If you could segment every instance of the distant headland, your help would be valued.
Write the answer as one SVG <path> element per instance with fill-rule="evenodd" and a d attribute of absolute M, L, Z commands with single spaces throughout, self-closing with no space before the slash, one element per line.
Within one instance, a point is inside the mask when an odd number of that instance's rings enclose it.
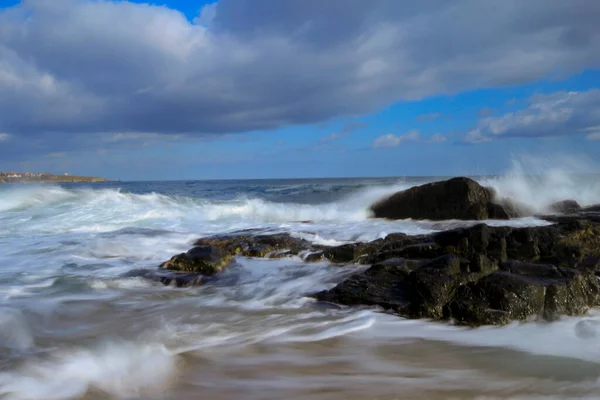
<path fill-rule="evenodd" d="M 106 178 L 99 177 L 79 176 L 67 174 L 59 175 L 48 173 L 35 173 L 27 172 L 23 173 L 17 172 L 4 172 L 0 171 L 0 184 L 19 183 L 64 183 L 87 182 L 110 182 Z"/>

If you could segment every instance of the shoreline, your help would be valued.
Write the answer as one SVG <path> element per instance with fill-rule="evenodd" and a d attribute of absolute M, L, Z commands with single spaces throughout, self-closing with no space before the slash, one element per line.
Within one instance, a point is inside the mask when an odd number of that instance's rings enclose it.
<path fill-rule="evenodd" d="M 119 182 L 119 181 L 104 179 L 106 178 L 88 177 L 55 177 L 57 178 L 43 179 L 33 179 L 11 178 L 6 179 L 0 178 L 0 184 L 41 184 L 64 183 L 100 183 Z"/>

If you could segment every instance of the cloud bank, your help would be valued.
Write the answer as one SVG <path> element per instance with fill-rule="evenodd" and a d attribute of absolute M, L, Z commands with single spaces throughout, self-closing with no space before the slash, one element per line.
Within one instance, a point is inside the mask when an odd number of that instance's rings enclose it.
<path fill-rule="evenodd" d="M 500 1 L 461 0 L 454 2 L 431 0 L 418 2 L 338 0 L 320 1 L 257 0 L 253 1 L 223 0 L 201 13 L 201 20 L 211 17 L 210 28 L 190 22 L 179 12 L 163 7 L 121 2 L 78 0 L 30 0 L 0 13 L 0 105 L 3 110 L 0 131 L 21 134 L 44 132 L 106 132 L 213 133 L 275 128 L 283 125 L 315 122 L 338 116 L 366 113 L 396 100 L 412 100 L 435 94 L 531 81 L 556 72 L 569 73 L 600 64 L 600 3 L 595 0 L 579 0 L 576 7 L 562 0 Z"/>
<path fill-rule="evenodd" d="M 274 129 L 287 125 L 310 124 L 341 117 L 363 115 L 397 101 L 408 101 L 477 88 L 521 84 L 556 74 L 566 75 L 600 65 L 600 1 L 578 0 L 577 5 L 563 0 L 456 0 L 425 0 L 414 2 L 391 0 L 303 0 L 222 0 L 199 11 L 198 18 L 191 22 L 180 12 L 163 6 L 99 0 L 24 0 L 20 5 L 0 11 L 0 131 L 12 140 L 11 157 L 25 151 L 51 151 L 58 139 L 70 141 L 60 151 L 106 143 L 105 138 L 131 138 L 141 134 L 144 141 L 158 135 L 185 137 Z M 496 136 L 534 135 L 533 123 L 518 115 L 482 121 L 471 141 L 484 140 Z M 584 116 L 566 117 L 555 109 L 557 119 L 573 121 Z M 531 109 L 532 118 L 545 111 Z M 548 104 L 558 99 L 539 99 Z M 573 123 L 573 130 L 585 125 Z"/>

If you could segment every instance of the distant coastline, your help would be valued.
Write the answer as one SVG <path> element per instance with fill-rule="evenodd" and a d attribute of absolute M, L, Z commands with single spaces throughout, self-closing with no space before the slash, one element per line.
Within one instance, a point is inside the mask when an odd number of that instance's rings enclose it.
<path fill-rule="evenodd" d="M 0 171 L 0 184 L 25 184 L 48 183 L 70 183 L 87 182 L 91 183 L 98 182 L 111 182 L 105 178 L 99 177 L 81 176 L 65 174 L 63 175 L 58 175 L 47 173 L 35 173 L 3 172 Z"/>

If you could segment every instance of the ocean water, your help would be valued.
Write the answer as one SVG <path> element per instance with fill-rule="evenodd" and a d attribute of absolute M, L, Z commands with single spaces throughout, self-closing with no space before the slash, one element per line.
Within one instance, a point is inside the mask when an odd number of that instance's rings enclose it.
<path fill-rule="evenodd" d="M 388 194 L 439 178 L 407 178 L 233 181 L 124 182 L 96 184 L 35 185 L 0 185 L 0 399 L 385 399 L 600 398 L 600 316 L 594 311 L 582 318 L 565 318 L 553 323 L 517 323 L 504 327 L 468 329 L 426 321 L 412 321 L 380 313 L 377 309 L 325 306 L 306 297 L 307 293 L 330 288 L 362 267 L 337 267 L 325 263 L 307 264 L 296 258 L 269 260 L 241 258 L 212 285 L 179 289 L 123 275 L 134 269 L 153 268 L 176 253 L 188 250 L 195 238 L 250 229 L 255 233 L 288 232 L 316 243 L 333 245 L 354 241 L 368 241 L 396 232 L 423 234 L 469 224 L 473 222 L 383 221 L 370 218 L 369 205 Z M 548 171 L 543 175 L 509 174 L 497 177 L 476 177 L 482 183 L 496 188 L 500 195 L 514 197 L 543 213 L 554 200 L 574 199 L 585 205 L 600 203 L 600 177 Z M 532 217 L 493 223 L 523 226 L 547 224 Z"/>

